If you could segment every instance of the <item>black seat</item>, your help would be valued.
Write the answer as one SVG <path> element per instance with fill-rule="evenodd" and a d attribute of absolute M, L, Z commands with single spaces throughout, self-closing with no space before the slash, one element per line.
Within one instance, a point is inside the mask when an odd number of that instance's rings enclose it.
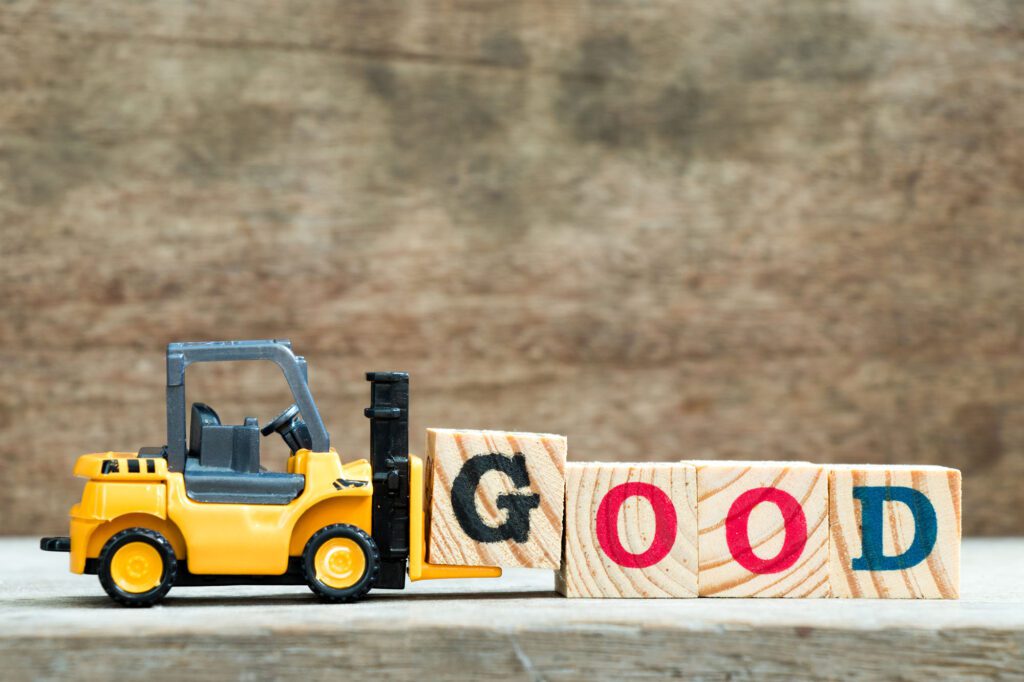
<path fill-rule="evenodd" d="M 205 403 L 193 403 L 191 411 L 190 438 L 184 473 L 186 492 L 190 499 L 201 502 L 265 504 L 288 504 L 304 490 L 304 475 L 264 472 L 259 467 L 259 428 L 256 418 L 248 417 L 242 425 L 222 425 L 217 413 Z"/>
<path fill-rule="evenodd" d="M 198 457 L 201 464 L 207 467 L 225 468 L 242 473 L 254 473 L 259 471 L 259 432 L 257 419 L 250 417 L 246 418 L 243 425 L 223 425 L 215 411 L 204 403 L 193 403 L 192 408 L 192 418 L 190 428 L 190 439 L 189 456 Z"/>
<path fill-rule="evenodd" d="M 221 421 L 217 413 L 209 406 L 204 403 L 192 403 L 191 412 L 190 433 L 188 453 L 189 456 L 199 457 L 201 452 L 203 433 L 203 428 L 211 426 L 221 426 Z"/>

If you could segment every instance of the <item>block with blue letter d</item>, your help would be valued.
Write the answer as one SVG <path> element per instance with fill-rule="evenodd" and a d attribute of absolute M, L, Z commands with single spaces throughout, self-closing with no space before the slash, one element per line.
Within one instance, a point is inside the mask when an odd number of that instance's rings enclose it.
<path fill-rule="evenodd" d="M 833 465 L 829 472 L 830 570 L 831 593 L 835 597 L 860 598 L 917 598 L 954 599 L 959 597 L 961 522 L 961 476 L 958 470 L 935 466 L 915 465 Z"/>

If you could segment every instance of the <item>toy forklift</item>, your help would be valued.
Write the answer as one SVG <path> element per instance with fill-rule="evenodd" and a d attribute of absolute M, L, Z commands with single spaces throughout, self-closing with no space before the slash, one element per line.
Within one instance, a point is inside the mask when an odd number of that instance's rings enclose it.
<path fill-rule="evenodd" d="M 371 423 L 370 458 L 343 464 L 331 442 L 309 388 L 306 361 L 294 353 L 287 339 L 168 344 L 167 351 L 167 445 L 131 453 L 108 452 L 80 456 L 73 474 L 88 479 L 80 502 L 71 509 L 70 536 L 42 538 L 41 550 L 70 553 L 70 571 L 97 575 L 107 595 L 125 606 L 152 606 L 175 585 L 307 584 L 318 597 L 329 602 L 352 602 L 364 597 L 371 588 L 403 589 L 407 572 L 411 580 L 501 576 L 501 568 L 433 565 L 426 562 L 423 460 L 408 453 L 408 374 L 403 372 L 370 372 L 371 406 L 364 411 Z M 238 425 L 222 424 L 215 409 L 200 402 L 192 403 L 186 439 L 185 370 L 193 362 L 272 361 L 281 369 L 295 402 L 261 428 L 253 416 Z M 286 473 L 269 472 L 260 466 L 260 437 L 277 433 L 290 449 Z"/>

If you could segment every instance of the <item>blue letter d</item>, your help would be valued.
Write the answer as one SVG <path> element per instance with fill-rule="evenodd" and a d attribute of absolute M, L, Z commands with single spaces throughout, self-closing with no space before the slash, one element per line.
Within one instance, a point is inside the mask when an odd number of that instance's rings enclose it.
<path fill-rule="evenodd" d="M 924 494 L 913 488 L 897 486 L 859 486 L 853 488 L 853 496 L 861 502 L 862 557 L 852 559 L 852 570 L 882 571 L 907 569 L 919 564 L 931 553 L 937 538 L 937 519 L 934 507 Z M 886 501 L 903 503 L 911 510 L 915 525 L 915 535 L 911 546 L 899 556 L 885 556 L 883 548 L 883 506 Z"/>

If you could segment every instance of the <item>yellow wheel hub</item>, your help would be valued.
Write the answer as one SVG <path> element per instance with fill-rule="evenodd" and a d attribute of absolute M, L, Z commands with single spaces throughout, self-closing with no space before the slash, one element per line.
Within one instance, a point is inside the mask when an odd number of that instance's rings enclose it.
<path fill-rule="evenodd" d="M 326 586 L 336 589 L 344 589 L 355 585 L 362 577 L 366 569 L 366 557 L 361 547 L 353 540 L 346 538 L 333 538 L 323 543 L 318 549 L 314 558 L 314 564 L 317 579 Z"/>
<path fill-rule="evenodd" d="M 127 593 L 145 593 L 157 587 L 160 583 L 164 568 L 162 557 L 155 547 L 145 542 L 136 541 L 124 545 L 117 550 L 111 561 L 110 570 L 111 576 L 116 585 Z"/>

